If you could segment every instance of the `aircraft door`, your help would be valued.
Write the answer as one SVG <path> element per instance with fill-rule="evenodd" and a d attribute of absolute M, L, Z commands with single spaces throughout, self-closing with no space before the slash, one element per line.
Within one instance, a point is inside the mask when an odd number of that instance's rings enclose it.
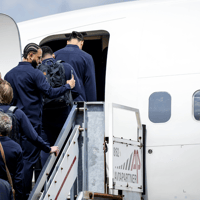
<path fill-rule="evenodd" d="M 1 14 L 0 12 L 0 68 L 1 76 L 4 77 L 7 72 L 18 64 L 19 61 L 21 61 L 21 47 L 20 36 L 17 24 L 16 23 L 12 18 L 4 14 Z"/>
<path fill-rule="evenodd" d="M 109 189 L 113 189 L 140 193 L 140 197 L 143 190 L 143 131 L 140 116 L 139 110 L 134 108 L 129 107 L 113 103 L 109 107 L 109 138 L 108 155 L 109 159 L 106 159 L 107 163 L 109 167 Z M 128 118 L 132 119 L 132 124 L 126 123 L 126 119 L 128 122 Z M 133 137 L 130 136 L 133 135 Z"/>

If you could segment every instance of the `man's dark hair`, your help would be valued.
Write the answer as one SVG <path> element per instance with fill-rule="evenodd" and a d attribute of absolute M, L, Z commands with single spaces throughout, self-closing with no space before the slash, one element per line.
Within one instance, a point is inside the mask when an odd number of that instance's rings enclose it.
<path fill-rule="evenodd" d="M 69 38 L 69 42 L 71 39 L 77 39 L 79 41 L 83 41 L 84 39 L 83 35 L 81 33 L 74 31 L 70 34 Z"/>
<path fill-rule="evenodd" d="M 26 59 L 29 53 L 30 52 L 34 53 L 33 54 L 38 52 L 38 49 L 40 49 L 40 46 L 34 43 L 30 43 L 26 45 L 23 52 L 23 57 Z"/>
<path fill-rule="evenodd" d="M 42 58 L 43 58 L 48 54 L 52 55 L 53 53 L 52 49 L 48 46 L 43 46 L 41 47 L 42 51 Z"/>

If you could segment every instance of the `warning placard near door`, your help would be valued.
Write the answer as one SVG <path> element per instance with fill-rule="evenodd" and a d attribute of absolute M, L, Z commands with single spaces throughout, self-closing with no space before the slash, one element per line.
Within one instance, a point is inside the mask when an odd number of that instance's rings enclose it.
<path fill-rule="evenodd" d="M 142 190 L 142 165 L 141 148 L 136 145 L 126 143 L 127 141 L 128 140 L 118 139 L 117 143 L 114 140 L 113 147 L 113 167 L 114 187 L 117 189 L 123 188 L 123 190 L 140 191 Z M 122 140 L 120 144 L 119 140 Z"/>

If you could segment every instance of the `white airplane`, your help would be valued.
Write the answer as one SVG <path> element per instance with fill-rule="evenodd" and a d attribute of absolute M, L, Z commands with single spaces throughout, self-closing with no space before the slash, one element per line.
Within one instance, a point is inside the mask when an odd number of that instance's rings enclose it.
<path fill-rule="evenodd" d="M 0 66 L 0 70 L 3 76 L 21 60 L 21 51 L 27 43 L 34 42 L 41 45 L 48 45 L 55 51 L 66 45 L 66 35 L 75 30 L 85 34 L 84 50 L 91 54 L 95 61 L 97 77 L 97 91 L 101 94 L 102 86 L 99 80 L 105 77 L 102 61 L 102 52 L 106 54 L 105 48 L 108 47 L 107 59 L 103 56 L 106 66 L 105 107 L 106 127 L 105 134 L 109 135 L 109 103 L 116 103 L 139 109 L 142 123 L 146 125 L 147 132 L 146 137 L 146 166 L 145 171 L 146 193 L 143 197 L 147 200 L 159 200 L 182 199 L 196 200 L 200 198 L 200 163 L 199 159 L 200 145 L 200 25 L 200 0 L 163 0 L 161 1 L 137 1 L 107 5 L 64 13 L 27 21 L 16 24 L 11 18 L 5 15 L 0 14 Z M 126 114 L 119 122 L 128 126 L 133 122 Z M 116 136 L 122 135 L 126 138 L 131 138 L 130 132 L 121 130 L 116 132 Z M 104 95 L 99 95 L 97 100 L 104 100 Z"/>

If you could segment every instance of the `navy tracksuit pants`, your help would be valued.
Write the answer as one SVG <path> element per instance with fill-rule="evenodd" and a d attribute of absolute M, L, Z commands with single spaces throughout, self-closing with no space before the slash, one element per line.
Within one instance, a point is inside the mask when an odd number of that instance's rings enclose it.
<path fill-rule="evenodd" d="M 35 165 L 39 158 L 40 154 L 40 150 L 30 142 L 27 140 L 23 140 L 21 145 L 23 150 L 24 147 L 26 149 L 24 159 L 24 187 L 25 199 L 28 199 L 31 189 L 32 191 L 32 187 L 33 169 L 34 165 Z M 42 129 L 41 125 L 36 125 L 32 124 L 34 129 L 35 129 L 39 136 L 41 136 Z"/>

